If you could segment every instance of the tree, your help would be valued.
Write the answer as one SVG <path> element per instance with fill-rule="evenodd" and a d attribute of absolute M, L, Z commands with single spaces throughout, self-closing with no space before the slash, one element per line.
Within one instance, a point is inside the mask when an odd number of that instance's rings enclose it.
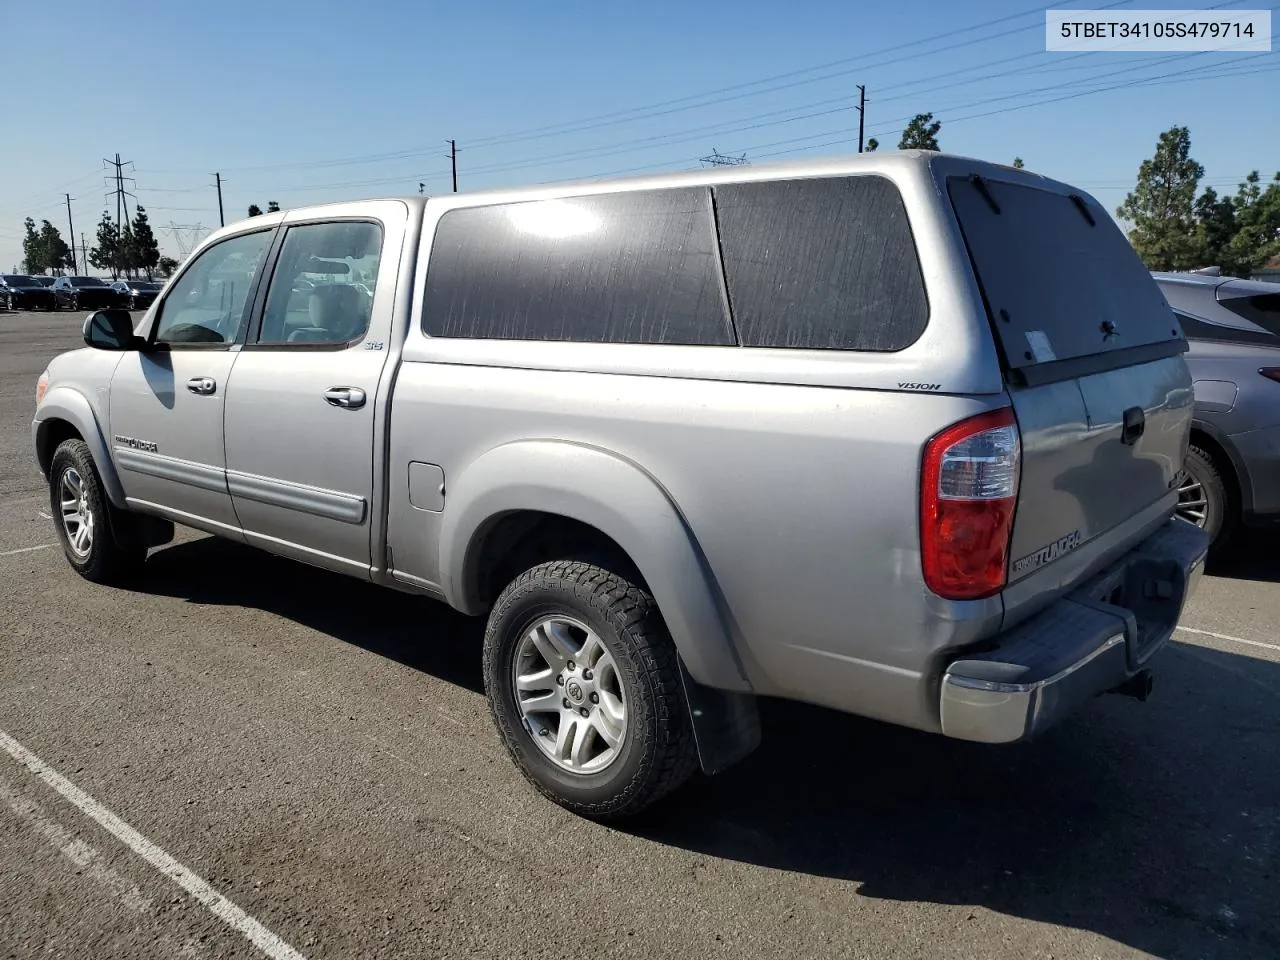
<path fill-rule="evenodd" d="M 263 214 L 263 212 L 257 204 L 250 204 L 248 208 L 248 216 L 251 217 L 259 216 Z"/>
<path fill-rule="evenodd" d="M 61 237 L 60 232 L 47 220 L 42 220 L 38 231 L 34 219 L 28 218 L 24 221 L 24 234 L 23 243 L 25 268 L 29 273 L 40 274 L 50 270 L 74 269 L 75 263 L 68 245 Z"/>
<path fill-rule="evenodd" d="M 276 213 L 280 211 L 279 205 L 277 201 L 272 200 L 268 202 L 267 213 Z"/>
<path fill-rule="evenodd" d="M 100 269 L 108 269 L 118 275 L 122 257 L 122 240 L 120 232 L 108 212 L 104 210 L 96 232 L 96 245 L 90 249 L 88 256 L 91 264 Z"/>
<path fill-rule="evenodd" d="M 912 118 L 904 130 L 898 146 L 901 150 L 914 149 L 939 151 L 937 136 L 941 128 L 941 122 L 934 120 L 932 113 L 921 113 Z"/>
<path fill-rule="evenodd" d="M 1190 156 L 1190 135 L 1187 127 L 1172 127 L 1159 136 L 1154 157 L 1140 164 L 1136 186 L 1117 210 L 1117 216 L 1134 224 L 1128 239 L 1150 270 L 1177 270 L 1192 269 L 1200 265 L 1194 226 L 1194 202 L 1203 167 Z"/>
<path fill-rule="evenodd" d="M 1226 250 L 1237 230 L 1234 205 L 1230 197 L 1220 197 L 1213 188 L 1209 186 L 1194 203 L 1193 210 L 1195 221 L 1195 245 L 1203 265 L 1218 265 L 1228 270 L 1224 261 Z"/>
<path fill-rule="evenodd" d="M 1021 157 L 1015 157 L 1012 166 L 1018 169 L 1023 169 L 1025 165 Z"/>
<path fill-rule="evenodd" d="M 130 265 L 135 269 L 145 271 L 149 280 L 159 262 L 160 254 L 156 238 L 152 230 L 144 207 L 140 205 L 136 209 L 130 232 Z"/>
<path fill-rule="evenodd" d="M 36 230 L 34 220 L 29 217 L 24 220 L 25 233 L 23 241 L 24 269 L 28 274 L 42 274 L 46 268 L 43 262 L 43 254 L 39 235 Z"/>
<path fill-rule="evenodd" d="M 865 148 L 866 152 L 875 152 L 879 146 L 879 141 L 873 137 L 867 140 Z"/>
<path fill-rule="evenodd" d="M 59 231 L 47 220 L 42 220 L 39 237 L 44 259 L 45 267 L 52 270 L 75 269 L 75 262 L 69 246 L 62 238 Z"/>
<path fill-rule="evenodd" d="M 178 260 L 168 256 L 159 256 L 157 266 L 157 274 L 161 277 L 166 278 L 172 276 L 179 266 Z"/>
<path fill-rule="evenodd" d="M 1224 273 L 1245 277 L 1280 252 L 1280 171 L 1263 191 L 1258 171 L 1253 171 L 1239 187 L 1236 195 L 1231 201 L 1236 231 L 1222 249 L 1220 260 Z"/>

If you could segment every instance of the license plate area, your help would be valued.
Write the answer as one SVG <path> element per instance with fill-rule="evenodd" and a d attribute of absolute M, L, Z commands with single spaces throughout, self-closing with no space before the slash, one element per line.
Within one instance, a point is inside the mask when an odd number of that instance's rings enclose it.
<path fill-rule="evenodd" d="M 1188 580 L 1182 565 L 1176 561 L 1152 558 L 1139 555 L 1107 571 L 1088 585 L 1085 593 L 1094 604 L 1110 609 L 1126 621 L 1126 652 L 1130 669 L 1138 669 L 1168 637 L 1176 626 L 1188 590 Z"/>

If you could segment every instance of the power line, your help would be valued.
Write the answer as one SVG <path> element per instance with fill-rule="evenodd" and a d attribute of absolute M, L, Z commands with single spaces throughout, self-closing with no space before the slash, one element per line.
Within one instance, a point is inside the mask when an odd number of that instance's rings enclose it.
<path fill-rule="evenodd" d="M 474 149 L 574 133 L 701 108 L 848 75 L 848 70 L 784 84 L 774 82 L 924 45 L 1069 5 L 1077 0 L 1065 0 L 1064 3 L 1029 9 L 962 28 L 809 67 L 638 107 L 482 139 L 470 143 L 469 148 Z M 332 166 L 354 165 L 420 156 L 430 152 L 429 148 L 411 149 L 352 157 L 228 168 L 237 172 L 291 169 L 315 169 Z M 1041 28 L 1039 22 L 1015 29 L 946 45 L 925 52 L 930 56 Z M 866 69 L 887 66 L 913 59 L 916 54 L 867 65 Z M 752 87 L 764 87 L 753 92 L 724 97 L 718 95 L 745 90 Z M 1133 0 L 1118 0 L 1099 9 L 1109 9 L 1125 5 Z"/>

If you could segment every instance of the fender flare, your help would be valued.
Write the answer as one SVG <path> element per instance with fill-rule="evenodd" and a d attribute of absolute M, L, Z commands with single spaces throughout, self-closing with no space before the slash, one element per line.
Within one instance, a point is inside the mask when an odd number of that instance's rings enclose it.
<path fill-rule="evenodd" d="M 72 387 L 58 386 L 48 391 L 40 405 L 32 425 L 33 440 L 38 454 L 44 443 L 47 432 L 53 422 L 59 420 L 67 422 L 75 429 L 88 445 L 109 500 L 117 508 L 126 510 L 125 495 L 106 438 L 87 398 Z M 42 473 L 47 465 L 42 460 Z"/>
<path fill-rule="evenodd" d="M 699 683 L 724 690 L 746 692 L 751 689 L 728 628 L 722 596 L 690 527 L 669 494 L 641 466 L 609 451 L 573 441 L 519 440 L 491 449 L 469 464 L 451 485 L 442 522 L 439 557 L 445 594 L 455 607 L 472 615 L 482 612 L 476 573 L 482 533 L 494 519 L 514 511 L 528 510 L 563 516 L 592 526 L 613 539 L 631 558 L 653 593 L 689 675 Z"/>

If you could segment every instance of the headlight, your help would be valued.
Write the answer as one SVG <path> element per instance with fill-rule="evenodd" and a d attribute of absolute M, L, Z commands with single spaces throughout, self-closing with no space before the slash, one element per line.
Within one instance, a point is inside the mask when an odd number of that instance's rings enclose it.
<path fill-rule="evenodd" d="M 47 391 L 49 383 L 49 374 L 47 368 L 38 379 L 36 387 L 36 406 L 38 407 L 42 402 Z"/>

